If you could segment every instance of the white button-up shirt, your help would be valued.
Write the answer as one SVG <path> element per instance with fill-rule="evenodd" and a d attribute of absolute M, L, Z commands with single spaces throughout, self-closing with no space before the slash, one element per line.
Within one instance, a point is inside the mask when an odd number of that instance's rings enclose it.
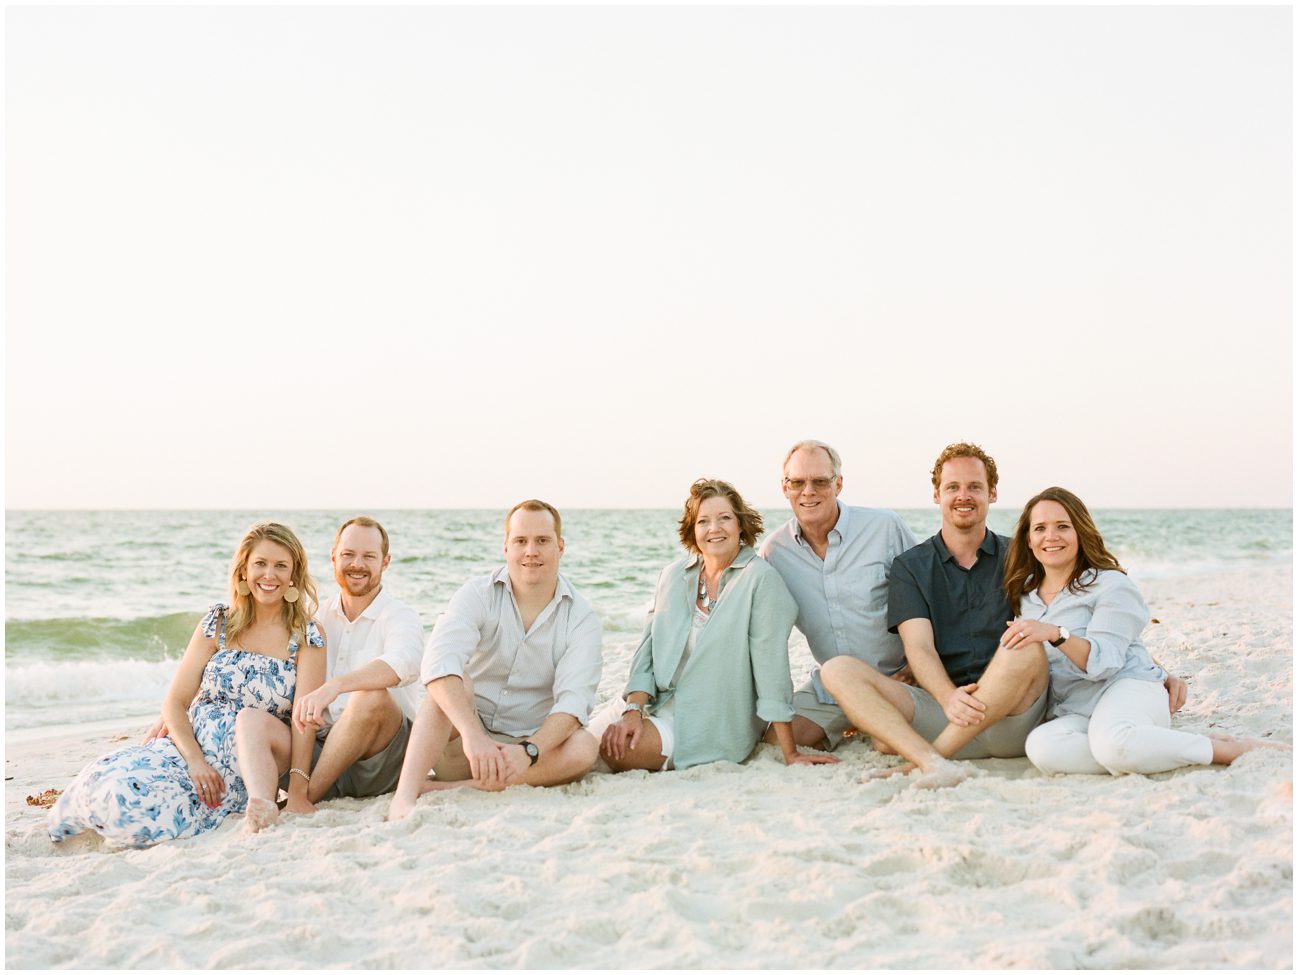
<path fill-rule="evenodd" d="M 340 594 L 336 594 L 323 604 L 316 615 L 327 636 L 327 680 L 349 673 L 377 659 L 387 664 L 399 677 L 399 685 L 389 689 L 404 714 L 414 720 L 422 697 L 422 690 L 418 683 L 423 641 L 423 627 L 416 612 L 391 596 L 386 589 L 381 589 L 376 597 L 354 621 L 348 619 L 343 611 Z M 342 693 L 330 706 L 325 715 L 325 728 L 329 727 L 341 717 L 350 693 Z"/>
<path fill-rule="evenodd" d="M 424 653 L 421 680 L 425 685 L 444 676 L 467 676 L 474 684 L 477 711 L 487 730 L 514 736 L 532 735 L 551 713 L 569 713 L 584 725 L 595 702 L 602 666 L 602 624 L 590 604 L 560 574 L 554 597 L 525 633 L 506 566 L 489 575 L 470 580 L 461 587 L 436 623 Z"/>

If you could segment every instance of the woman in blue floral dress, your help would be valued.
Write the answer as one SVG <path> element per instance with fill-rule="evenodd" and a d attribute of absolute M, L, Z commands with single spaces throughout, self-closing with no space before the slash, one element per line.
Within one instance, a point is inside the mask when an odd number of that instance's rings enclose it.
<path fill-rule="evenodd" d="M 167 734 L 141 746 L 131 746 L 109 754 L 85 767 L 50 810 L 48 832 L 56 843 L 91 828 L 98 831 L 110 845 L 144 847 L 165 840 L 198 835 L 219 825 L 228 814 L 249 810 L 247 825 L 255 831 L 277 818 L 278 777 L 291 769 L 287 809 L 292 812 L 313 812 L 306 795 L 315 729 L 289 730 L 294 692 L 309 693 L 323 682 L 325 667 L 324 639 L 312 618 L 317 602 L 304 551 L 295 534 L 280 524 L 268 522 L 252 526 L 241 542 L 230 565 L 230 607 L 217 603 L 200 622 L 184 653 L 162 708 Z M 239 728 L 252 720 L 274 724 L 268 745 L 239 747 Z M 244 735 L 249 743 L 260 736 Z"/>

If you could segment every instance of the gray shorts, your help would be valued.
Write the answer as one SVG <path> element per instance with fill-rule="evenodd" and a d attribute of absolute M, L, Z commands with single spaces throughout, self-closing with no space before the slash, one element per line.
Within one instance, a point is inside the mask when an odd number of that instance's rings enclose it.
<path fill-rule="evenodd" d="M 1024 744 L 1028 736 L 1044 718 L 1049 694 L 1046 688 L 1028 710 L 1019 715 L 1007 716 L 980 733 L 952 757 L 963 760 L 994 758 L 1016 758 L 1025 756 Z M 943 709 L 933 696 L 921 687 L 905 684 L 911 695 L 915 711 L 912 725 L 921 736 L 932 742 L 949 723 Z"/>
<path fill-rule="evenodd" d="M 398 782 L 411 729 L 411 720 L 403 716 L 402 721 L 392 740 L 384 750 L 368 758 L 360 760 L 351 765 L 325 793 L 320 802 L 344 797 L 351 798 L 370 798 L 394 791 Z M 322 729 L 315 740 L 312 769 L 318 764 L 328 732 Z M 288 791 L 288 773 L 280 778 L 280 788 Z"/>
<path fill-rule="evenodd" d="M 830 752 L 834 750 L 845 740 L 846 733 L 854 732 L 853 723 L 836 703 L 826 703 L 822 701 L 813 681 L 809 681 L 794 692 L 792 703 L 796 714 L 812 722 L 825 731 Z"/>

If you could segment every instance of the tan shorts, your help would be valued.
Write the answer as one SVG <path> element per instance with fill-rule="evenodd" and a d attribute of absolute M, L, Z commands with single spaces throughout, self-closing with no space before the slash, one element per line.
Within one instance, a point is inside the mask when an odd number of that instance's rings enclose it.
<path fill-rule="evenodd" d="M 828 742 L 828 750 L 833 751 L 855 730 L 851 721 L 837 704 L 822 702 L 812 681 L 808 682 L 794 692 L 792 703 L 795 713 L 812 722 L 825 731 Z"/>
<path fill-rule="evenodd" d="M 450 741 L 432 770 L 437 778 L 442 781 L 462 781 L 470 777 L 468 760 L 464 753 L 461 736 L 457 733 Z M 493 741 L 502 744 L 518 744 L 529 739 L 528 736 L 512 736 L 483 729 Z"/>
<path fill-rule="evenodd" d="M 954 755 L 954 759 L 1016 758 L 1025 756 L 1024 744 L 1028 736 L 1044 718 L 1048 699 L 1048 687 L 1028 710 L 1018 715 L 1008 716 L 981 732 Z M 921 687 L 906 684 L 911 695 L 915 710 L 912 725 L 921 736 L 932 742 L 948 724 L 946 714 L 934 697 Z"/>

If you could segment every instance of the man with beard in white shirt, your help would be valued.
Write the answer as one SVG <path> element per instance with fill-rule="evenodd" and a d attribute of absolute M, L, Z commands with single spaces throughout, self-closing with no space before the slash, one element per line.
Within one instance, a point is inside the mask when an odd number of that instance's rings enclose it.
<path fill-rule="evenodd" d="M 382 578 L 391 561 L 388 534 L 378 521 L 362 515 L 343 523 L 336 536 L 330 557 L 340 591 L 321 606 L 316 616 L 327 637 L 327 679 L 317 690 L 294 701 L 293 724 L 318 728 L 316 753 L 309 779 L 308 798 L 313 802 L 339 797 L 372 798 L 395 790 L 411 728 L 419 703 L 418 679 L 424 633 L 417 613 L 383 589 Z"/>

